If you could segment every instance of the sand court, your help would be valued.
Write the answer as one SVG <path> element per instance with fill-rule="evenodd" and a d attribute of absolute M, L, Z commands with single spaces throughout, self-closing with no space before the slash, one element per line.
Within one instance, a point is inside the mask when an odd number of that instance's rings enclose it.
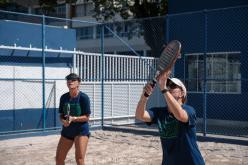
<path fill-rule="evenodd" d="M 160 140 L 158 136 L 146 134 L 136 134 L 132 132 L 94 130 L 89 141 L 86 157 L 86 164 L 89 165 L 160 165 L 162 157 L 162 153 L 161 149 Z M 0 165 L 55 165 L 55 156 L 57 144 L 60 136 L 59 132 L 55 134 L 11 139 L 0 140 Z M 248 146 L 246 145 L 233 144 L 209 141 L 197 141 L 207 165 L 243 165 L 248 164 Z M 69 165 L 75 165 L 76 163 L 74 157 L 74 146 L 67 155 L 66 164 Z"/>

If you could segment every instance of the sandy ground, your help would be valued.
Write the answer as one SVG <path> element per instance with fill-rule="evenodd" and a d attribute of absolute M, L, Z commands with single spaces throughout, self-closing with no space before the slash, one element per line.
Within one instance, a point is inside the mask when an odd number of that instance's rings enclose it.
<path fill-rule="evenodd" d="M 89 165 L 160 165 L 162 155 L 159 137 L 151 135 L 142 135 L 117 131 L 110 131 L 94 130 L 92 133 L 88 146 L 86 158 L 86 164 Z M 55 164 L 55 153 L 59 137 L 59 133 L 52 135 L 46 135 L 30 137 L 10 139 L 6 140 L 0 140 L 0 165 L 51 165 Z M 248 165 L 248 145 L 241 145 L 225 143 L 205 141 L 198 141 L 199 147 L 207 165 Z M 74 146 L 69 153 L 66 160 L 66 164 L 71 165 L 75 165 L 74 152 Z"/>

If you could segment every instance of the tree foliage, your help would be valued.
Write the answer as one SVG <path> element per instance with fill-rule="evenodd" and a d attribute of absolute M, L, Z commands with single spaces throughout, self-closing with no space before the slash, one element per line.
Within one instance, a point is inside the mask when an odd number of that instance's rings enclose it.
<path fill-rule="evenodd" d="M 163 16 L 167 14 L 168 10 L 168 0 L 115 0 L 111 1 L 105 0 L 92 0 L 95 6 L 94 10 L 95 12 L 94 17 L 99 21 L 108 22 L 115 21 L 119 14 L 123 19 L 130 19 L 135 18 L 133 19 L 147 18 L 142 21 L 135 21 L 137 22 L 132 21 L 128 22 L 128 26 L 134 31 L 129 31 L 131 37 L 138 36 L 143 36 L 147 45 L 151 48 L 152 56 L 159 56 L 162 45 L 165 43 L 165 33 L 166 23 L 165 19 L 161 19 L 157 18 L 151 19 L 151 17 Z"/>
<path fill-rule="evenodd" d="M 39 4 L 41 7 L 43 14 L 48 14 L 50 12 L 54 12 L 55 10 L 55 8 L 57 4 L 57 0 L 39 0 Z"/>
<path fill-rule="evenodd" d="M 111 1 L 107 0 L 93 0 L 95 7 L 94 9 L 95 13 L 94 17 L 95 16 L 97 20 L 105 20 L 105 21 L 113 19 L 115 15 L 119 14 L 123 19 L 127 19 L 131 17 L 134 18 L 143 18 L 159 16 L 166 15 L 168 10 L 168 0 L 115 0 Z"/>
<path fill-rule="evenodd" d="M 15 3 L 15 0 L 0 0 L 0 9 L 5 10 L 9 10 L 14 11 L 15 10 L 19 11 L 20 6 L 19 5 Z"/>
<path fill-rule="evenodd" d="M 0 5 L 6 5 L 4 4 L 14 3 L 16 1 L 12 0 L 0 0 Z"/>

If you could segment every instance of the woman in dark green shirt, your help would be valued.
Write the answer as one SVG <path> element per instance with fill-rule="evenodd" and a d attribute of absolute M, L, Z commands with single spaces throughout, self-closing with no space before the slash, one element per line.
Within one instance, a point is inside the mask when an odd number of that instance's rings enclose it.
<path fill-rule="evenodd" d="M 84 165 L 84 160 L 86 152 L 89 136 L 90 135 L 89 128 L 89 122 L 88 124 L 90 113 L 91 113 L 90 108 L 90 101 L 88 96 L 84 93 L 79 90 L 80 80 L 81 82 L 80 78 L 76 73 L 72 73 L 66 76 L 67 84 L 69 91 L 61 96 L 60 101 L 59 110 L 60 116 L 60 120 L 63 125 L 60 138 L 57 149 L 56 156 L 56 165 L 64 164 L 65 159 L 74 142 L 75 146 L 75 154 L 76 161 L 78 165 Z"/>
<path fill-rule="evenodd" d="M 169 70 L 157 78 L 162 95 L 167 105 L 166 107 L 156 107 L 146 110 L 146 106 L 148 98 L 143 93 L 152 94 L 153 88 L 148 82 L 144 89 L 141 97 L 136 109 L 136 118 L 145 122 L 150 125 L 154 123 L 158 125 L 159 134 L 160 136 L 163 154 L 162 165 L 179 165 L 183 164 L 188 165 L 206 165 L 198 147 L 196 139 L 196 114 L 194 108 L 186 104 L 187 91 L 183 83 L 179 79 L 175 78 L 168 78 L 170 74 L 171 70 Z"/>

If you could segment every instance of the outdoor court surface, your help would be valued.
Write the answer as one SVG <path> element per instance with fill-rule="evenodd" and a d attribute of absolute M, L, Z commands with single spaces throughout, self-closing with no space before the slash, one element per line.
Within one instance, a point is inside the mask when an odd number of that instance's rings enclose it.
<path fill-rule="evenodd" d="M 86 158 L 86 165 L 160 165 L 162 154 L 159 137 L 146 133 L 142 134 L 127 131 L 93 130 L 88 146 Z M 0 165 L 6 165 L 55 165 L 55 156 L 57 144 L 60 136 L 58 131 L 57 133 L 50 135 L 45 135 L 10 139 L 0 140 Z M 199 140 L 198 143 L 202 154 L 205 160 L 207 165 L 248 165 L 248 146 L 245 140 L 240 144 L 228 143 L 212 140 L 207 141 L 205 140 Z M 66 162 L 67 165 L 75 165 L 76 163 L 74 157 L 74 146 L 70 151 L 67 157 Z"/>

